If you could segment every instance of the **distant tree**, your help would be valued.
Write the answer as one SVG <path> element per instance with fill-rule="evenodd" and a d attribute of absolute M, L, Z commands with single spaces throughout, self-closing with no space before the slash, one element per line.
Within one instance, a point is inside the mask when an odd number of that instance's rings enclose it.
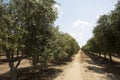
<path fill-rule="evenodd" d="M 120 35 L 120 26 L 119 28 L 120 24 L 120 1 L 118 1 L 118 4 L 117 2 L 115 10 L 112 11 L 108 14 L 107 14 L 100 16 L 99 20 L 98 18 L 97 26 L 94 28 L 93 33 L 94 35 L 93 36 L 95 40 L 94 39 L 94 43 L 96 43 L 97 47 L 97 52 L 100 53 L 101 53 L 101 52 L 105 54 L 105 58 L 107 53 L 109 56 L 109 58 L 112 62 L 112 54 L 113 56 L 116 52 L 119 56 L 120 51 L 120 47 L 119 42 L 120 44 L 120 37 L 119 39 Z M 91 49 L 96 49 L 96 46 L 94 45 L 95 46 L 88 44 L 91 43 L 88 39 L 88 43 L 83 47 L 85 48 L 89 49 L 87 50 L 94 51 Z"/>

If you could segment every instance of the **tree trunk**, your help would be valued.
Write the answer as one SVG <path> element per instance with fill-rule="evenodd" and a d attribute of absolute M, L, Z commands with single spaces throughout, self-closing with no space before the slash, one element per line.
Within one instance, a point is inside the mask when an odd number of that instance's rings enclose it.
<path fill-rule="evenodd" d="M 15 59 L 14 61 L 14 51 L 11 51 L 7 49 L 5 49 L 6 51 L 6 56 L 9 64 L 10 70 L 10 80 L 17 80 L 17 69 L 23 57 L 23 54 L 19 60 L 19 56 L 18 53 L 16 58 L 18 58 L 17 62 Z M 16 65 L 13 64 L 16 62 Z"/>
<path fill-rule="evenodd" d="M 104 53 L 104 57 L 106 60 L 106 53 Z"/>
<path fill-rule="evenodd" d="M 10 80 L 17 80 L 17 69 L 13 66 L 11 67 L 10 68 Z"/>
<path fill-rule="evenodd" d="M 112 57 L 111 53 L 107 53 L 109 54 L 109 58 L 111 62 L 112 61 Z"/>
<path fill-rule="evenodd" d="M 101 57 L 101 53 L 99 53 L 99 57 Z"/>

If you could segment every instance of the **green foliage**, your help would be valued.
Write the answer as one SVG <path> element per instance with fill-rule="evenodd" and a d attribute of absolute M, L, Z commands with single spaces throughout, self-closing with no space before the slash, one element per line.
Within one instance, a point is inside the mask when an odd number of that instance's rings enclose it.
<path fill-rule="evenodd" d="M 120 44 L 119 46 L 120 40 L 120 2 L 119 0 L 116 6 L 115 10 L 112 11 L 108 14 L 102 15 L 98 20 L 97 25 L 94 29 L 93 34 L 94 34 L 92 40 L 91 38 L 88 42 L 83 48 L 89 51 L 100 53 L 102 52 L 107 53 L 109 53 L 110 58 L 112 54 L 120 53 Z"/>
<path fill-rule="evenodd" d="M 3 0 L 3 1 L 0 5 L 0 49 L 0 53 L 4 54 L 7 58 L 9 63 L 11 78 L 11 80 L 16 80 L 17 77 L 16 76 L 15 72 L 20 63 L 20 61 L 23 59 L 19 57 L 27 56 L 30 60 L 31 59 L 32 64 L 34 67 L 38 67 L 39 69 L 43 68 L 47 68 L 47 64 L 51 61 L 56 62 L 64 61 L 66 59 L 71 56 L 79 50 L 79 47 L 77 42 L 71 36 L 66 33 L 63 33 L 59 31 L 58 27 L 51 27 L 54 26 L 54 21 L 56 20 L 57 16 L 57 9 L 55 8 L 55 4 L 56 4 L 55 0 L 9 0 L 6 2 Z M 17 61 L 19 62 L 15 64 L 13 63 Z"/>
<path fill-rule="evenodd" d="M 23 49 L 25 46 L 23 42 L 23 36 L 25 32 L 25 30 L 21 25 L 19 20 L 17 19 L 21 17 L 22 16 L 18 16 L 21 14 L 19 13 L 17 13 L 16 4 L 15 6 L 12 0 L 10 3 L 2 3 L 0 6 L 0 11 L 1 9 L 0 14 L 1 14 L 0 23 L 0 42 L 1 52 L 6 54 L 7 56 L 8 52 L 11 56 L 15 54 L 22 53 Z"/>
<path fill-rule="evenodd" d="M 51 33 L 51 37 L 48 38 L 45 47 L 44 45 L 44 50 L 41 54 L 41 56 L 38 56 L 38 55 L 35 57 L 32 58 L 36 60 L 32 62 L 34 63 L 33 64 L 40 67 L 41 65 L 43 69 L 44 68 L 47 68 L 48 61 L 49 62 L 62 63 L 63 61 L 69 58 L 79 50 L 79 48 L 78 43 L 74 40 L 76 39 L 74 39 L 69 35 L 67 33 L 63 33 L 59 31 L 58 27 L 51 27 L 49 28 Z M 34 54 L 33 56 L 35 56 Z M 41 59 L 43 60 L 40 60 Z M 42 61 L 44 62 L 41 62 Z"/>

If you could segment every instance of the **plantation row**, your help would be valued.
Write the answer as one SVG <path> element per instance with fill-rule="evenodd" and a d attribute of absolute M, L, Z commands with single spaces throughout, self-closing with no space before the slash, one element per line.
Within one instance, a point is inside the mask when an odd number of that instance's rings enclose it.
<path fill-rule="evenodd" d="M 120 56 L 120 2 L 119 0 L 115 7 L 115 9 L 110 12 L 110 13 L 102 15 L 103 16 L 100 16 L 97 22 L 97 24 L 93 31 L 93 36 L 92 38 L 88 40 L 87 44 L 84 47 L 83 45 L 83 49 L 88 51 L 92 53 L 103 54 L 106 58 L 106 55 L 109 55 L 109 59 L 112 60 L 112 55 L 115 56 Z"/>
<path fill-rule="evenodd" d="M 48 63 L 52 62 L 56 63 L 60 63 L 70 57 L 79 50 L 79 47 L 77 42 L 71 36 L 66 33 L 61 32 L 54 24 L 55 19 L 56 21 L 57 15 L 57 10 L 55 6 L 56 3 L 55 0 L 2 0 L 0 4 L 0 54 L 5 55 L 9 64 L 10 70 L 10 80 L 17 80 L 17 69 L 20 63 L 23 58 L 24 57 L 29 58 L 31 62 L 33 67 L 39 69 L 47 68 L 48 67 Z M 13 63 L 18 62 L 15 64 Z"/>

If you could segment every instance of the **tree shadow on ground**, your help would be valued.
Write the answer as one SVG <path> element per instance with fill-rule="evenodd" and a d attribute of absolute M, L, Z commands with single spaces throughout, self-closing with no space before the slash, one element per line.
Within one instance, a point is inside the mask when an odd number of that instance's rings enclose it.
<path fill-rule="evenodd" d="M 50 62 L 52 65 L 49 66 L 56 66 L 60 65 L 58 66 L 67 65 L 67 63 L 71 62 L 72 60 L 72 58 L 70 57 L 63 60 L 60 60 L 55 62 L 55 61 Z"/>
<path fill-rule="evenodd" d="M 17 72 L 18 74 L 18 80 L 53 80 L 53 78 L 56 78 L 59 74 L 60 73 L 63 71 L 60 69 L 55 68 L 55 66 L 60 66 L 67 65 L 67 63 L 72 61 L 72 58 L 68 58 L 64 60 L 56 63 L 57 62 L 50 62 L 50 66 L 49 64 L 48 69 L 37 70 L 33 70 L 33 67 L 19 68 Z M 9 72 L 7 72 L 5 73 L 0 75 L 0 80 L 10 80 L 9 77 Z"/>
<path fill-rule="evenodd" d="M 50 65 L 48 66 L 49 68 L 48 69 L 44 69 L 39 71 L 40 70 L 37 71 L 36 69 L 33 73 L 33 68 L 32 67 L 24 68 L 18 70 L 18 76 L 19 74 L 18 79 L 19 80 L 52 80 L 58 76 L 58 75 L 64 70 L 60 69 L 54 67 L 59 66 L 67 65 L 67 63 L 72 61 L 72 58 L 68 58 L 66 59 L 65 59 L 62 61 L 55 63 L 57 62 L 50 62 Z"/>
<path fill-rule="evenodd" d="M 53 80 L 53 78 L 57 77 L 57 75 L 61 72 L 63 71 L 60 69 L 51 68 L 40 70 L 35 70 L 34 72 L 32 67 L 25 67 L 27 68 L 22 68 L 18 69 L 18 80 Z M 9 75 L 8 77 L 9 73 L 8 71 L 7 73 L 3 73 L 5 74 L 0 75 L 0 80 L 9 80 Z"/>
<path fill-rule="evenodd" d="M 94 55 L 85 53 L 87 55 L 91 58 L 92 61 L 87 60 L 88 63 L 91 64 L 96 65 L 101 67 L 99 67 L 89 66 L 88 69 L 94 71 L 94 72 L 102 74 L 105 73 L 110 74 L 107 76 L 113 80 L 120 80 L 120 62 L 112 61 L 112 62 L 108 59 L 104 59 L 103 57 L 95 56 Z M 113 75 L 115 78 L 116 79 L 112 79 Z M 101 70 L 101 69 L 104 71 L 103 73 Z"/>
<path fill-rule="evenodd" d="M 50 68 L 42 70 L 38 71 L 40 70 L 36 71 L 33 72 L 31 68 L 25 68 L 20 70 L 19 69 L 19 73 L 18 80 L 51 80 L 57 76 L 61 71 L 62 73 L 62 70 L 53 68 Z"/>
<path fill-rule="evenodd" d="M 93 66 L 91 66 L 86 67 L 90 70 L 91 70 L 100 74 L 103 74 L 106 73 L 100 70 L 104 68 L 102 68 Z"/>

